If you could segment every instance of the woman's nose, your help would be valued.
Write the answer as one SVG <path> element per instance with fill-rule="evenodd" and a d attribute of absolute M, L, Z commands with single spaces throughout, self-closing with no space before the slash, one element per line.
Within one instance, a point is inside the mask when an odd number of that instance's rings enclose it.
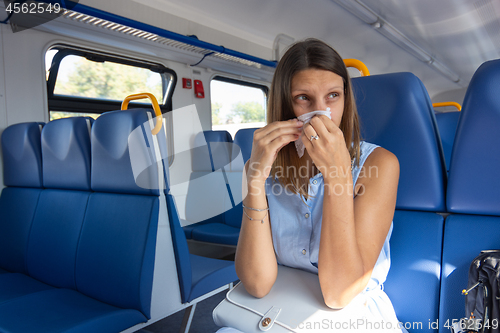
<path fill-rule="evenodd" d="M 318 110 L 322 111 L 326 110 L 327 106 L 325 102 L 326 101 L 319 101 L 315 102 L 313 106 L 314 106 L 313 110 L 310 111 L 318 111 Z"/>

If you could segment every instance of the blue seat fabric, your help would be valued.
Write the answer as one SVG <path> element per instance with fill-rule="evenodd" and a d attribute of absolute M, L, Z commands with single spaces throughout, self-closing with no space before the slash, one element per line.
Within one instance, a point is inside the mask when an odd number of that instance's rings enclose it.
<path fill-rule="evenodd" d="M 210 223 L 197 226 L 192 230 L 192 238 L 195 240 L 208 242 L 213 243 L 232 245 L 237 245 L 238 238 L 239 236 L 240 228 L 236 228 L 223 223 Z M 241 215 L 240 218 L 241 221 Z"/>
<path fill-rule="evenodd" d="M 449 171 L 452 150 L 459 118 L 461 112 L 455 111 L 457 112 L 443 112 L 435 114 L 436 119 L 439 130 L 441 141 L 445 158 L 445 162 L 447 167 L 447 171 Z"/>
<path fill-rule="evenodd" d="M 452 153 L 450 167 L 447 192 L 447 208 L 449 212 L 471 214 L 494 215 L 500 215 L 500 190 L 500 177 L 497 176 L 500 165 L 500 156 L 498 148 L 500 140 L 500 133 L 498 129 L 500 122 L 500 95 L 496 89 L 500 84 L 500 60 L 487 61 L 479 67 L 472 78 L 465 96 Z"/>
<path fill-rule="evenodd" d="M 398 319 L 404 323 L 423 323 L 418 332 L 435 332 L 429 325 L 429 321 L 434 322 L 438 317 L 442 243 L 443 231 L 443 217 L 435 212 L 445 211 L 445 201 L 444 188 L 446 173 L 443 155 L 433 109 L 428 95 L 420 80 L 411 73 L 395 73 L 354 78 L 352 82 L 361 124 L 362 139 L 377 144 L 395 154 L 400 163 L 400 174 L 395 214 L 393 220 L 393 232 L 390 240 L 391 266 L 384 288 L 392 301 Z"/>
<path fill-rule="evenodd" d="M 49 188 L 69 189 L 78 190 L 90 190 L 90 175 L 91 169 L 90 148 L 90 132 L 91 126 L 94 120 L 91 118 L 75 117 L 62 120 L 52 121 L 46 124 L 42 132 L 41 145 L 43 160 L 43 179 L 44 187 Z"/>
<path fill-rule="evenodd" d="M 231 184 L 226 176 L 226 184 L 233 207 L 216 216 L 200 222 L 186 226 L 184 230 L 186 237 L 199 241 L 229 245 L 237 245 L 243 212 L 242 207 L 240 190 L 231 190 Z M 236 170 L 239 175 L 236 179 L 240 183 L 243 170 L 244 164 L 250 157 L 252 148 L 253 138 L 253 134 L 256 128 L 250 128 L 246 129 L 240 129 L 235 135 L 234 143 L 227 131 L 205 131 L 204 134 L 207 142 L 226 143 L 217 146 L 217 153 L 213 154 L 216 150 L 212 148 L 209 152 L 210 158 L 213 166 L 212 171 L 216 170 L 216 166 L 225 166 L 230 159 L 232 165 L 230 173 L 234 173 L 233 166 L 237 165 Z M 235 158 L 240 154 L 243 158 L 242 163 Z M 200 165 L 196 166 L 197 170 L 202 167 L 201 162 Z M 201 161 L 200 157 L 197 161 Z"/>
<path fill-rule="evenodd" d="M 0 197 L 0 269 L 5 272 L 16 272 L 23 273 L 27 272 L 26 262 L 27 248 L 30 231 L 42 186 L 41 130 L 43 123 L 21 123 L 9 126 L 3 132 L 1 138 L 4 176 L 4 185 L 9 187 L 4 188 Z"/>
<path fill-rule="evenodd" d="M 75 260 L 84 217 L 90 192 L 80 191 L 46 189 L 41 193 L 31 230 L 27 256 L 28 272 L 31 277 L 55 287 L 76 289 L 75 280 Z"/>
<path fill-rule="evenodd" d="M 6 128 L 1 143 L 9 147 L 4 155 L 4 162 L 13 170 L 17 163 L 25 163 L 25 170 L 39 170 L 38 178 L 31 175 L 27 181 L 16 175 L 6 174 L 8 187 L 3 190 L 0 199 L 0 332 L 119 332 L 149 319 L 159 207 L 158 189 L 145 189 L 136 185 L 129 155 L 128 136 L 135 129 L 144 130 L 143 156 L 150 154 L 151 131 L 147 124 L 147 114 L 143 109 L 102 115 L 89 133 L 92 120 L 84 118 L 71 118 L 55 120 L 44 126 L 41 132 L 39 124 L 19 124 Z M 17 147 L 22 152 L 17 152 L 11 147 Z M 25 146 L 19 146 L 17 142 L 24 142 Z M 37 132 L 38 139 L 30 132 Z"/>
<path fill-rule="evenodd" d="M 447 217 L 445 225 L 442 265 L 441 299 L 439 319 L 441 323 L 450 322 L 454 319 L 459 319 L 465 316 L 465 297 L 460 292 L 467 287 L 468 275 L 469 268 L 472 261 L 482 250 L 495 249 L 500 249 L 500 217 L 484 216 L 460 214 L 454 214 Z M 449 330 L 441 329 L 440 332 L 449 332 Z"/>
<path fill-rule="evenodd" d="M 446 220 L 443 246 L 440 315 L 440 323 L 447 323 L 465 316 L 464 303 L 466 298 L 460 293 L 467 285 L 469 268 L 472 261 L 483 250 L 500 249 L 500 196 L 497 189 L 500 184 L 498 173 L 500 166 L 500 136 L 498 132 L 500 125 L 500 97 L 497 92 L 497 88 L 500 83 L 500 59 L 483 63 L 474 74 L 466 93 L 458 125 L 452 154 L 447 187 L 447 210 L 453 213 Z M 448 332 L 443 327 L 439 332 Z"/>
<path fill-rule="evenodd" d="M 0 331 L 5 332 L 40 333 L 67 332 L 75 333 L 100 332 L 119 332 L 140 322 L 144 322 L 146 318 L 139 311 L 119 308 L 100 302 L 71 289 L 52 289 L 31 294 L 0 304 Z"/>
<path fill-rule="evenodd" d="M 410 211 L 396 210 L 393 222 L 393 232 L 390 240 L 391 258 L 391 268 L 383 288 L 390 298 L 398 317 L 401 322 L 418 322 L 423 323 L 423 331 L 431 331 L 428 326 L 429 318 L 433 323 L 438 317 L 442 242 L 444 221 L 443 216 L 429 212 Z"/>
<path fill-rule="evenodd" d="M 33 220 L 42 189 L 29 188 L 5 187 L 2 191 L 0 198 L 0 268 L 10 272 L 27 273 L 26 258 L 29 237 Z"/>
<path fill-rule="evenodd" d="M 43 123 L 20 123 L 8 127 L 3 131 L 2 136 L 3 171 L 4 175 L 4 185 L 9 186 L 38 188 L 42 188 L 42 170 L 41 147 L 41 139 L 40 134 Z"/>
<path fill-rule="evenodd" d="M 361 121 L 362 136 L 364 140 L 377 144 L 392 152 L 398 157 L 400 164 L 400 175 L 396 208 L 406 210 L 445 211 L 445 205 L 444 190 L 446 175 L 443 153 L 438 139 L 439 135 L 431 102 L 423 84 L 416 76 L 410 73 L 394 73 L 355 78 L 352 80 L 357 106 Z"/>
<path fill-rule="evenodd" d="M 42 291 L 54 289 L 54 287 L 39 281 L 24 274 L 20 273 L 10 273 L 6 274 L 0 274 L 0 304 L 1 304 L 7 301 L 27 295 L 37 293 Z"/>

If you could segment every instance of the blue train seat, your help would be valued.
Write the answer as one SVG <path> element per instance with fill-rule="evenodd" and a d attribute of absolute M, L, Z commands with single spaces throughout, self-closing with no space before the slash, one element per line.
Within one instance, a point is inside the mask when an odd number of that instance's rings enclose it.
<path fill-rule="evenodd" d="M 5 187 L 0 197 L 0 274 L 10 272 L 27 273 L 26 260 L 26 251 L 28 243 L 30 229 L 43 185 L 42 176 L 42 165 L 40 135 L 42 123 L 20 123 L 8 127 L 3 131 L 1 139 L 2 145 L 4 180 Z"/>
<path fill-rule="evenodd" d="M 243 211 L 242 210 L 242 175 L 244 164 L 250 156 L 252 146 L 254 127 L 247 129 L 241 129 L 235 134 L 235 138 L 233 144 L 224 146 L 229 148 L 223 152 L 230 152 L 230 157 L 226 165 L 229 165 L 229 170 L 222 170 L 225 179 L 228 192 L 229 200 L 224 200 L 224 204 L 223 213 L 219 215 L 217 220 L 211 220 L 207 221 L 201 225 L 195 226 L 192 231 L 192 239 L 200 241 L 230 245 L 237 245 L 240 230 Z"/>
<path fill-rule="evenodd" d="M 196 136 L 194 147 L 192 150 L 192 172 L 190 176 L 185 208 L 185 214 L 188 225 L 183 228 L 187 238 L 193 238 L 193 230 L 200 228 L 205 224 L 224 224 L 224 218 L 225 202 L 233 202 L 232 194 L 228 186 L 227 177 L 231 155 L 232 138 L 228 131 L 220 131 L 203 131 Z"/>
<path fill-rule="evenodd" d="M 144 111 L 124 111 L 104 114 L 94 124 L 90 133 L 90 120 L 85 118 L 72 118 L 56 120 L 46 125 L 41 133 L 42 169 L 44 189 L 40 193 L 29 236 L 26 253 L 26 274 L 14 273 L 0 274 L 0 331 L 21 332 L 118 332 L 148 320 L 150 313 L 153 272 L 159 205 L 159 189 L 144 189 L 136 185 L 135 176 L 132 170 L 127 138 L 132 130 L 146 122 L 147 117 Z M 143 147 L 143 156 L 148 156 L 148 147 Z M 144 128 L 145 136 L 149 129 Z M 157 185 L 160 180 L 156 174 Z"/>
<path fill-rule="evenodd" d="M 384 287 L 392 302 L 399 320 L 403 322 L 422 323 L 422 332 L 433 332 L 428 326 L 429 320 L 436 321 L 438 316 L 441 258 L 443 226 L 443 217 L 436 213 L 445 210 L 444 182 L 445 178 L 444 158 L 438 139 L 437 127 L 430 99 L 420 80 L 411 73 L 394 73 L 356 78 L 352 79 L 362 130 L 362 138 L 368 142 L 378 144 L 396 155 L 400 164 L 400 176 L 395 214 L 393 220 L 393 230 L 390 242 L 391 246 L 391 268 Z"/>
<path fill-rule="evenodd" d="M 391 74 L 376 75 L 352 79 L 355 92 L 358 109 L 362 122 L 362 135 L 365 140 L 379 145 L 395 154 L 400 162 L 400 177 L 396 209 L 427 211 L 445 211 L 445 199 L 443 195 L 444 191 L 446 175 L 444 164 L 444 157 L 438 140 L 439 136 L 433 109 L 427 91 L 419 79 L 411 73 L 395 73 Z M 412 189 L 412 191 L 403 191 L 399 189 Z"/>
<path fill-rule="evenodd" d="M 464 317 L 464 297 L 461 292 L 467 285 L 469 267 L 472 260 L 483 250 L 500 248 L 500 194 L 498 190 L 500 183 L 498 172 L 500 168 L 500 134 L 498 130 L 500 123 L 500 97 L 497 91 L 500 84 L 500 59 L 483 63 L 474 74 L 466 93 L 453 147 L 447 191 L 447 208 L 452 214 L 446 219 L 444 239 L 441 295 L 440 322 L 444 323 Z M 448 331 L 442 328 L 441 332 Z"/>
<path fill-rule="evenodd" d="M 165 184 L 165 192 L 167 210 L 173 247 L 182 303 L 191 303 L 191 310 L 195 306 L 198 301 L 215 290 L 230 284 L 238 279 L 234 267 L 234 262 L 203 257 L 189 253 L 185 232 L 182 228 L 174 198 L 170 191 L 170 179 L 168 167 L 168 151 L 166 145 L 165 132 L 160 131 L 158 140 L 162 156 Z"/>
<path fill-rule="evenodd" d="M 435 114 L 440 136 L 444 154 L 448 173 L 451 159 L 451 155 L 454 141 L 460 113 L 458 110 L 453 112 L 440 112 Z"/>

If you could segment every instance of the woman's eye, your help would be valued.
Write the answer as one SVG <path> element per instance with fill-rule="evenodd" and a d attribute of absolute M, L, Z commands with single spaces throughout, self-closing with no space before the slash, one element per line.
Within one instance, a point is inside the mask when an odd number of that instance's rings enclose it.
<path fill-rule="evenodd" d="M 334 98 L 339 96 L 341 94 L 337 93 L 330 93 L 329 96 L 329 98 Z"/>
<path fill-rule="evenodd" d="M 295 99 L 300 100 L 307 100 L 307 96 L 303 95 L 300 95 L 295 97 L 297 98 Z"/>

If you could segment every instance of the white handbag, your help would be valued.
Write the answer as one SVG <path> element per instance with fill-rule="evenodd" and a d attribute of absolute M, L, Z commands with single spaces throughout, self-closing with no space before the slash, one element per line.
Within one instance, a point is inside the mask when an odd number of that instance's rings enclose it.
<path fill-rule="evenodd" d="M 271 290 L 265 297 L 259 299 L 247 293 L 241 282 L 228 292 L 225 299 L 213 310 L 213 318 L 216 325 L 221 326 L 232 327 L 246 333 L 260 333 L 268 331 L 275 332 L 337 332 L 341 331 L 364 332 L 371 331 L 368 320 L 372 319 L 365 306 L 365 295 L 359 294 L 344 308 L 340 310 L 333 310 L 325 305 L 319 283 L 318 275 L 301 270 L 279 265 L 278 274 L 276 281 Z"/>

